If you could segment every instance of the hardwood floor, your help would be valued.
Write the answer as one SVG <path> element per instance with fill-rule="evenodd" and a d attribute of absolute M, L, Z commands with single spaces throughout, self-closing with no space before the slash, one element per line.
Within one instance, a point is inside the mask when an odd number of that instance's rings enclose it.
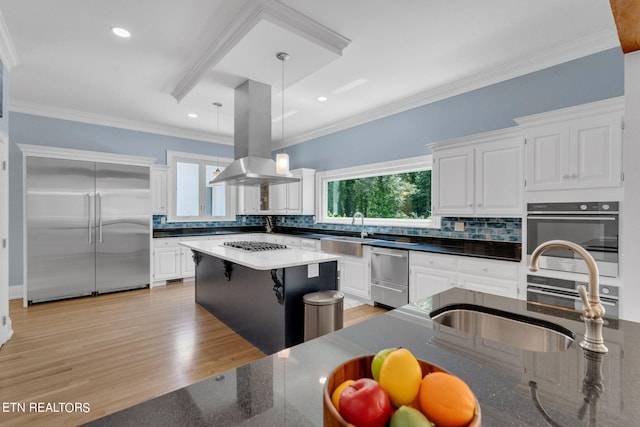
<path fill-rule="evenodd" d="M 14 335 L 0 350 L 0 426 L 61 426 L 78 425 L 261 358 L 265 355 L 195 303 L 193 281 L 166 286 L 35 305 L 23 309 L 21 300 L 12 300 L 9 305 Z M 345 311 L 344 323 L 346 327 L 382 313 L 384 309 L 363 305 Z"/>

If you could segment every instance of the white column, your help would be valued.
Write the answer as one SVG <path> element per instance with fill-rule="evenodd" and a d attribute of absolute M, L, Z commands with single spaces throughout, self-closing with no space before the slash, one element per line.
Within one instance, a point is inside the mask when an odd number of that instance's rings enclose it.
<path fill-rule="evenodd" d="M 624 282 L 621 291 L 621 317 L 627 320 L 640 322 L 640 312 L 637 305 L 640 300 L 640 150 L 640 50 L 625 55 L 625 121 L 623 157 L 623 168 L 625 176 L 624 187 L 624 198 L 622 205 L 620 240 L 621 248 L 621 272 Z"/>

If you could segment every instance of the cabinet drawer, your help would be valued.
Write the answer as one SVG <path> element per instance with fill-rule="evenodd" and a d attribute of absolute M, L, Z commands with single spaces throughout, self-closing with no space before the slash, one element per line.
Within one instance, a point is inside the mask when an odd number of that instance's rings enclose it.
<path fill-rule="evenodd" d="M 154 238 L 153 241 L 153 247 L 156 248 L 161 248 L 173 246 L 177 246 L 180 240 L 180 238 L 176 237 L 174 238 Z"/>
<path fill-rule="evenodd" d="M 458 261 L 458 269 L 459 273 L 463 273 L 475 275 L 513 280 L 517 280 L 518 276 L 518 264 L 506 261 L 482 260 L 467 260 L 466 259 Z"/>
<path fill-rule="evenodd" d="M 456 271 L 456 264 L 457 260 L 455 256 L 445 255 L 414 251 L 410 251 L 409 260 L 409 266 L 413 265 L 431 268 L 448 270 L 452 271 Z"/>

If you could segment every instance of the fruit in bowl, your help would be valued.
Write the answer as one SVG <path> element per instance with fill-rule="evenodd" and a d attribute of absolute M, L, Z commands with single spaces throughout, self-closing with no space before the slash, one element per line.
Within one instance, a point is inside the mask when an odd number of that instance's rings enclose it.
<path fill-rule="evenodd" d="M 481 425 L 480 407 L 472 391 L 462 380 L 450 374 L 440 367 L 415 358 L 407 349 L 383 349 L 378 354 L 356 358 L 348 361 L 337 367 L 330 375 L 325 383 L 323 405 L 325 426 L 350 426 L 365 427 L 378 424 L 367 424 L 366 420 L 356 419 L 344 413 L 346 406 L 344 396 L 349 394 L 343 383 L 350 380 L 356 382 L 364 378 L 378 384 L 388 397 L 391 404 L 389 415 L 384 424 L 392 427 L 404 425 L 416 426 L 459 427 L 473 427 Z M 378 382 L 374 378 L 374 370 L 378 370 Z M 378 395 L 378 399 L 385 400 Z"/>

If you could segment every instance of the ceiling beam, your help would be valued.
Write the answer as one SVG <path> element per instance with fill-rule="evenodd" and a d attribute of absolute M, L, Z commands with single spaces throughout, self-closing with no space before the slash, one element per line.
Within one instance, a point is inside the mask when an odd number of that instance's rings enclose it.
<path fill-rule="evenodd" d="M 640 50 L 640 0 L 610 0 L 610 4 L 617 29 L 618 35 L 623 52 L 628 53 Z"/>
<path fill-rule="evenodd" d="M 194 88 L 211 69 L 240 42 L 243 37 L 262 20 L 266 20 L 290 32 L 298 35 L 338 55 L 350 44 L 350 40 L 276 0 L 254 0 L 248 2 L 218 39 L 214 40 L 198 59 L 185 73 L 171 94 L 179 102 Z"/>

